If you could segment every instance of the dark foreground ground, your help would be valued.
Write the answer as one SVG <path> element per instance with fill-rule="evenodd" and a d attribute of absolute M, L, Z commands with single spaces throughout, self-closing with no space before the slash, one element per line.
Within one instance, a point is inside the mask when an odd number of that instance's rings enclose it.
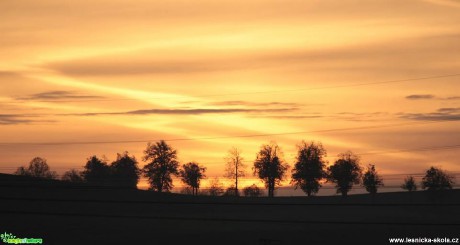
<path fill-rule="evenodd" d="M 382 193 L 372 198 L 368 195 L 354 195 L 344 199 L 338 196 L 308 198 L 304 197 L 242 198 L 170 195 L 160 195 L 146 191 L 136 191 L 68 185 L 57 182 L 39 182 L 28 179 L 19 179 L 15 176 L 0 175 L 0 233 L 12 233 L 20 238 L 43 238 L 45 244 L 268 244 L 272 245 L 289 244 L 390 244 L 389 238 L 417 238 L 421 237 L 434 238 L 460 238 L 460 190 L 450 191 L 434 196 L 426 192 L 404 193 Z M 447 244 L 445 243 L 423 243 L 427 244 Z"/>

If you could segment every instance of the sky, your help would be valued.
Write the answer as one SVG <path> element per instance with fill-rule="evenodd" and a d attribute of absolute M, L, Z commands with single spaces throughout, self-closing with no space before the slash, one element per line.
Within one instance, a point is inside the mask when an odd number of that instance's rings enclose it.
<path fill-rule="evenodd" d="M 181 163 L 195 161 L 207 167 L 207 176 L 211 178 L 224 176 L 226 152 L 232 147 L 240 148 L 247 165 L 247 176 L 251 177 L 251 166 L 261 145 L 275 140 L 282 148 L 286 162 L 293 166 L 296 154 L 296 147 L 302 140 L 321 142 L 328 152 L 327 160 L 332 164 L 339 153 L 349 150 L 360 155 L 362 165 L 375 164 L 378 171 L 385 176 L 423 173 L 429 166 L 437 166 L 452 172 L 460 171 L 459 152 L 460 144 L 460 0 L 381 0 L 304 1 L 259 0 L 133 1 L 122 0 L 76 1 L 49 0 L 33 1 L 1 0 L 0 8 L 0 172 L 13 172 L 18 166 L 27 164 L 35 155 L 46 158 L 50 167 L 60 173 L 71 168 L 81 169 L 90 155 L 104 155 L 112 162 L 118 153 L 127 151 L 138 159 L 142 168 L 143 151 L 149 141 L 166 140 L 176 149 Z M 249 178 L 246 184 L 260 183 Z"/>

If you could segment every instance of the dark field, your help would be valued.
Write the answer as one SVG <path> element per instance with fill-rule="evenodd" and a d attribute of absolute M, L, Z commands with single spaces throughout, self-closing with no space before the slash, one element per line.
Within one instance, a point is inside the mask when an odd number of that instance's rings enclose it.
<path fill-rule="evenodd" d="M 196 197 L 171 194 L 159 194 L 146 191 L 121 190 L 71 185 L 59 182 L 38 181 L 6 175 L 0 175 L 0 208 L 1 212 L 0 225 L 0 233 L 8 232 L 22 238 L 44 238 L 44 244 L 359 244 L 390 244 L 388 238 L 401 237 L 455 238 L 460 237 L 460 190 L 453 190 L 438 194 L 424 192 L 406 193 L 387 193 L 377 194 L 374 199 L 368 195 L 355 195 L 344 198 L 337 196 L 308 198 L 302 197 L 248 198 L 216 197 L 200 196 Z"/>

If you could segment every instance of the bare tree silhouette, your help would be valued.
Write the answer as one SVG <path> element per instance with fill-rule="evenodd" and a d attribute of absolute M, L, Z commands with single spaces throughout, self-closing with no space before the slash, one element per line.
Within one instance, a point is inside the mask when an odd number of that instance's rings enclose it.
<path fill-rule="evenodd" d="M 364 174 L 362 180 L 362 184 L 365 188 L 371 195 L 375 195 L 377 192 L 378 188 L 384 185 L 382 178 L 379 176 L 375 168 L 375 165 L 369 164 L 367 168 L 367 170 Z"/>
<path fill-rule="evenodd" d="M 22 166 L 17 169 L 15 173 L 16 175 L 20 175 L 49 179 L 55 179 L 57 178 L 57 174 L 55 171 L 51 171 L 49 166 L 47 163 L 46 159 L 39 157 L 34 157 L 30 162 L 28 167 L 27 168 Z"/>
<path fill-rule="evenodd" d="M 219 196 L 223 194 L 224 192 L 223 186 L 221 182 L 220 182 L 218 178 L 215 178 L 210 182 L 209 191 L 208 191 L 210 196 Z"/>
<path fill-rule="evenodd" d="M 172 179 L 172 175 L 179 175 L 178 169 L 179 163 L 177 160 L 177 151 L 174 149 L 163 140 L 160 141 L 153 144 L 149 142 L 145 151 L 143 160 L 149 162 L 143 169 L 144 176 L 147 177 L 150 185 L 150 189 L 160 192 L 164 191 L 169 192 L 173 188 Z"/>
<path fill-rule="evenodd" d="M 291 184 L 295 184 L 294 185 L 296 189 L 300 187 L 305 193 L 309 196 L 316 194 L 321 186 L 320 181 L 326 175 L 324 170 L 326 161 L 324 159 L 326 152 L 321 143 L 317 143 L 312 142 L 308 144 L 304 140 L 298 145 L 298 149 L 295 166 L 292 170 L 292 177 Z"/>
<path fill-rule="evenodd" d="M 198 190 L 200 186 L 200 183 L 201 179 L 205 178 L 204 172 L 206 171 L 206 168 L 201 166 L 197 163 L 193 162 L 189 162 L 191 163 L 184 164 L 180 170 L 179 171 L 179 175 L 181 178 L 182 182 L 186 184 L 190 187 L 192 188 L 192 195 L 198 195 Z"/>
<path fill-rule="evenodd" d="M 401 188 L 406 190 L 410 192 L 412 191 L 416 191 L 417 190 L 417 186 L 415 181 L 413 177 L 411 176 L 407 176 L 404 181 L 404 182 L 401 186 Z"/>
<path fill-rule="evenodd" d="M 359 157 L 355 155 L 350 151 L 343 153 L 339 154 L 339 159 L 332 165 L 327 168 L 328 174 L 327 178 L 329 182 L 336 183 L 337 193 L 341 193 L 343 197 L 346 197 L 348 192 L 352 189 L 353 184 L 359 184 L 361 176 L 361 168 L 359 164 Z"/>
<path fill-rule="evenodd" d="M 244 171 L 246 166 L 243 162 L 243 157 L 241 157 L 241 152 L 238 148 L 232 147 L 228 152 L 228 154 L 226 158 L 226 164 L 225 177 L 230 178 L 235 180 L 235 192 L 237 196 L 239 195 L 238 186 L 238 178 L 240 177 L 244 177 L 245 175 L 245 171 Z"/>
<path fill-rule="evenodd" d="M 269 197 L 273 197 L 275 188 L 278 184 L 279 186 L 282 179 L 283 179 L 287 170 L 289 166 L 286 164 L 282 158 L 282 153 L 280 147 L 274 142 L 269 143 L 271 144 L 262 145 L 260 150 L 254 163 L 253 172 L 254 170 L 254 175 L 259 177 L 265 184 L 268 190 Z"/>

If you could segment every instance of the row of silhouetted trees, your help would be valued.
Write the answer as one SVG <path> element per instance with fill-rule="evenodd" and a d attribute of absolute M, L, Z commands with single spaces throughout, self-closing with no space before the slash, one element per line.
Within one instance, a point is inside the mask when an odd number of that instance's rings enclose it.
<path fill-rule="evenodd" d="M 177 157 L 177 151 L 164 141 L 149 143 L 144 151 L 143 161 L 147 163 L 143 168 L 138 168 L 138 162 L 134 156 L 130 156 L 128 152 L 117 154 L 116 160 L 109 164 L 106 159 L 95 156 L 89 157 L 82 172 L 73 169 L 63 173 L 62 180 L 74 182 L 85 182 L 90 184 L 135 189 L 141 175 L 147 178 L 151 190 L 159 192 L 169 192 L 173 187 L 173 176 L 179 177 L 190 189 L 192 194 L 197 195 L 201 181 L 205 176 L 206 168 L 195 162 L 190 162 L 181 166 Z M 371 194 L 377 193 L 379 187 L 383 186 L 383 180 L 376 171 L 375 165 L 369 164 L 364 172 L 358 156 L 349 151 L 339 154 L 333 164 L 327 167 L 325 158 L 327 154 L 321 143 L 309 142 L 302 141 L 298 146 L 296 159 L 291 172 L 291 184 L 301 189 L 309 196 L 316 195 L 324 182 L 334 183 L 338 193 L 346 196 L 355 184 L 360 184 Z M 263 181 L 268 191 L 268 196 L 273 197 L 275 189 L 286 179 L 289 166 L 283 158 L 283 154 L 279 146 L 275 142 L 262 145 L 253 163 L 253 174 Z M 211 183 L 209 190 L 209 195 L 239 195 L 238 182 L 241 177 L 245 176 L 246 165 L 239 149 L 231 148 L 225 158 L 227 163 L 224 176 L 234 180 L 234 185 L 224 191 L 217 180 Z M 433 190 L 452 189 L 454 178 L 438 168 L 432 167 L 427 172 L 421 183 L 423 189 Z M 32 160 L 28 167 L 19 167 L 15 174 L 44 178 L 56 178 L 57 174 L 50 169 L 45 159 L 37 157 Z M 254 185 L 244 188 L 243 192 L 244 196 L 261 196 L 261 189 Z M 417 186 L 413 177 L 408 176 L 401 187 L 409 191 L 417 190 Z"/>

